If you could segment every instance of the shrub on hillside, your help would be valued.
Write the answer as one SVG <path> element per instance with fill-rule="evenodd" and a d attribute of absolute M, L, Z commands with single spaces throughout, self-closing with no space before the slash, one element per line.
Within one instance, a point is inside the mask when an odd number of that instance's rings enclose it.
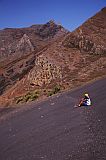
<path fill-rule="evenodd" d="M 47 95 L 48 97 L 53 95 L 59 92 L 60 90 L 60 86 L 56 85 L 52 90 L 48 91 Z"/>

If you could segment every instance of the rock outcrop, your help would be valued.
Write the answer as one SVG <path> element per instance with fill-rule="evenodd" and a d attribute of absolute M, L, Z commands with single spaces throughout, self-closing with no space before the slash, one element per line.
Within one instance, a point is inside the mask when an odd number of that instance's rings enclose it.
<path fill-rule="evenodd" d="M 0 30 L 0 62 L 3 58 L 7 58 L 7 56 L 11 57 L 13 55 L 17 56 L 17 54 L 21 56 L 23 56 L 23 54 L 28 54 L 34 51 L 36 51 L 36 52 L 40 50 L 46 45 L 52 41 L 53 37 L 56 41 L 56 37 L 59 37 L 63 35 L 67 32 L 62 26 L 56 24 L 52 21 L 49 22 L 43 25 L 34 25 L 28 28 L 21 28 L 17 29 L 7 28 L 3 30 Z"/>
<path fill-rule="evenodd" d="M 22 38 L 20 40 L 16 47 L 16 52 L 19 52 L 20 54 L 20 52 L 24 54 L 25 53 L 30 53 L 34 51 L 34 48 L 31 42 L 29 37 L 25 34 L 24 34 Z"/>
<path fill-rule="evenodd" d="M 55 81 L 57 81 L 61 79 L 62 79 L 62 74 L 61 67 L 56 65 L 57 64 L 54 64 L 51 62 L 50 61 L 47 57 L 44 57 L 44 55 L 42 55 L 38 57 L 35 62 L 35 65 L 33 69 L 29 74 L 28 77 L 28 81 L 29 79 L 30 83 L 36 86 L 40 86 L 41 87 L 47 85 L 51 85 L 49 84 Z"/>
<path fill-rule="evenodd" d="M 76 48 L 80 50 L 80 52 L 84 53 L 85 52 L 89 53 L 90 54 L 105 55 L 106 55 L 106 45 L 104 44 L 105 45 L 101 44 L 97 44 L 93 38 L 93 37 L 88 36 L 81 34 L 77 33 L 79 34 L 70 33 L 72 34 L 68 35 L 68 36 L 63 43 L 64 46 L 67 47 L 72 48 Z"/>
<path fill-rule="evenodd" d="M 86 52 L 90 54 L 105 55 L 106 55 L 106 24 L 105 19 L 106 21 L 106 8 L 104 8 L 98 13 L 96 15 L 89 19 L 83 24 L 72 33 L 69 33 L 69 34 L 65 39 L 63 42 L 63 45 L 70 48 L 76 48 L 80 50 L 82 52 Z"/>

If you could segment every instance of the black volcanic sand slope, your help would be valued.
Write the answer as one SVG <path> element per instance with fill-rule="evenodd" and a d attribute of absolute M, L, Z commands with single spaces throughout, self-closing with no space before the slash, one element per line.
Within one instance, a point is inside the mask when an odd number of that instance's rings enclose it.
<path fill-rule="evenodd" d="M 28 106 L 25 106 L 25 108 L 13 114 L 4 118 L 4 121 L 1 121 L 0 126 L 0 160 L 44 160 L 106 160 L 106 124 L 105 126 L 106 120 L 106 79 L 102 79 L 73 91 L 62 94 L 51 98 L 44 102 L 38 103 L 32 103 Z M 75 104 L 81 95 L 86 92 L 90 93 L 93 105 L 90 107 L 73 108 Z"/>

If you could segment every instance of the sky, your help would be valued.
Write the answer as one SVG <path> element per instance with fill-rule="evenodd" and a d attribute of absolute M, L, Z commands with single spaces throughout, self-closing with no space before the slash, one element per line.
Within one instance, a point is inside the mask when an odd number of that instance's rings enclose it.
<path fill-rule="evenodd" d="M 79 26 L 83 23 L 89 18 L 106 6 L 106 0 L 0 0 L 0 29 L 7 28 L 17 28 L 28 27 L 34 24 L 44 24 L 48 22 L 49 20 L 53 20 L 57 23 L 60 23 L 62 26 L 71 31 L 78 27 Z"/>

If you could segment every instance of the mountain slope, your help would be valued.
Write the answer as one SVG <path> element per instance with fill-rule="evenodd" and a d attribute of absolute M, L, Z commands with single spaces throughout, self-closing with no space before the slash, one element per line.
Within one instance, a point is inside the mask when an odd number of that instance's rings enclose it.
<path fill-rule="evenodd" d="M 20 101 L 24 102 L 29 101 L 33 91 L 39 92 L 39 97 L 43 98 L 56 92 L 51 93 L 52 90 L 57 86 L 62 90 L 76 87 L 84 84 L 87 82 L 99 77 L 106 75 L 106 26 L 105 22 L 106 16 L 106 8 L 104 8 L 94 16 L 89 19 L 77 29 L 71 33 L 67 32 L 62 28 L 62 30 L 58 32 L 60 36 L 58 38 L 58 34 L 56 34 L 56 38 L 52 38 L 52 41 L 43 34 L 44 41 L 48 45 L 42 49 L 33 54 L 35 57 L 31 63 L 32 67 L 28 71 L 18 82 L 5 92 L 3 96 L 1 96 L 1 104 L 4 104 L 4 101 L 11 103 L 17 99 L 17 97 L 22 96 Z M 45 32 L 48 33 L 48 24 L 42 29 L 46 28 Z M 51 27 L 49 33 L 53 32 Z M 36 28 L 36 26 L 32 26 L 32 28 Z M 3 83 L 3 79 L 2 81 L 1 83 Z M 26 43 L 29 44 L 31 43 Z"/>
<path fill-rule="evenodd" d="M 19 159 L 26 160 L 42 160 L 40 159 L 49 160 L 106 160 L 106 77 L 93 83 L 79 88 L 73 91 L 69 91 L 60 95 L 49 98 L 48 100 L 40 103 L 36 103 L 26 104 L 21 108 L 16 107 L 14 111 L 11 107 L 12 112 L 9 112 L 9 109 L 6 110 L 6 115 L 4 115 L 5 108 L 0 114 L 0 160 L 15 160 Z M 92 99 L 93 107 L 86 107 L 76 108 L 72 107 L 77 103 L 78 98 L 82 96 L 85 90 L 89 92 Z"/>
<path fill-rule="evenodd" d="M 34 25 L 28 28 L 21 28 L 17 29 L 7 28 L 3 30 L 0 30 L 0 62 L 3 58 L 14 55 L 19 57 L 19 53 L 21 57 L 23 54 L 27 54 L 34 51 L 37 51 L 46 45 L 47 45 L 47 42 L 50 42 L 53 38 L 58 37 L 62 35 L 67 32 L 61 25 L 56 25 L 54 21 L 49 21 L 49 22 L 43 25 Z"/>
<path fill-rule="evenodd" d="M 1 94 L 6 90 L 12 86 L 18 81 L 19 81 L 34 67 L 37 54 L 40 54 L 41 51 L 46 50 L 47 46 L 49 45 L 65 34 L 68 32 L 61 26 L 54 23 L 54 21 L 49 21 L 49 22 L 43 25 L 34 25 L 28 28 L 14 29 L 8 28 L 0 31 L 0 94 Z"/>
<path fill-rule="evenodd" d="M 73 32 L 68 35 L 63 43 L 66 47 L 74 48 L 78 48 L 81 52 L 87 52 L 91 54 L 105 54 L 106 56 L 106 8 L 103 8 L 102 10 L 95 15 L 89 19 L 83 24 Z"/>

